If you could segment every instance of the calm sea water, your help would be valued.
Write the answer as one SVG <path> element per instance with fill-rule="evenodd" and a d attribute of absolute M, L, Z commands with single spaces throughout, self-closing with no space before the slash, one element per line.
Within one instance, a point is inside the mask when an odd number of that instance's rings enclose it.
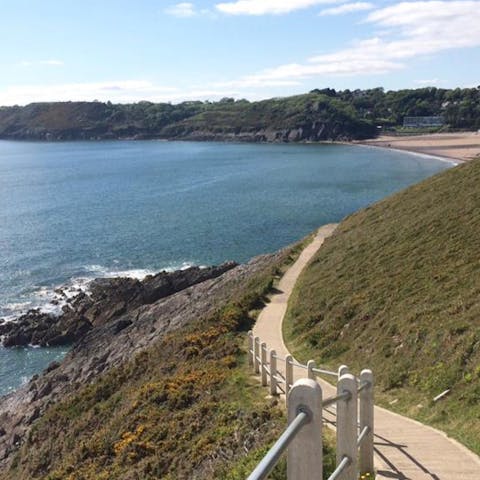
<path fill-rule="evenodd" d="M 94 277 L 116 275 L 142 276 L 149 272 L 195 264 L 213 264 L 232 259 L 241 262 L 261 253 L 273 251 L 300 238 L 322 224 L 337 221 L 356 210 L 448 167 L 448 163 L 397 152 L 350 146 L 326 145 L 267 145 L 167 142 L 120 142 L 20 143 L 0 141 L 0 317 L 12 318 L 29 308 L 38 306 L 46 309 L 56 287 L 63 285 L 82 286 Z M 15 388 L 54 359 L 61 357 L 66 349 L 0 349 L 0 394 Z"/>

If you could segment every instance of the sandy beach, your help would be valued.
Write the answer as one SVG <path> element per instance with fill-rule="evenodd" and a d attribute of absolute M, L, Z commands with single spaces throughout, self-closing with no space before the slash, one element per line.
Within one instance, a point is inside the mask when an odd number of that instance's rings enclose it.
<path fill-rule="evenodd" d="M 480 133 L 476 132 L 463 132 L 459 133 L 448 133 L 408 136 L 381 136 L 372 140 L 367 140 L 359 143 L 366 145 L 410 151 L 423 154 L 436 156 L 463 161 L 468 161 L 480 155 Z"/>

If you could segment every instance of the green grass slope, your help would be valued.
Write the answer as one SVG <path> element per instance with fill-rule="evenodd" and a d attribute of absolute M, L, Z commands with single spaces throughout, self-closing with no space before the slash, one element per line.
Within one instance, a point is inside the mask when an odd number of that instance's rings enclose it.
<path fill-rule="evenodd" d="M 358 371 L 362 368 L 372 368 L 378 383 L 377 400 L 389 407 L 441 428 L 480 454 L 480 159 L 442 173 L 353 215 L 343 221 L 334 235 L 324 245 L 302 275 L 290 302 L 285 332 L 292 350 L 300 359 L 314 358 L 320 363 L 336 367 L 341 363 L 346 363 Z M 451 394 L 434 404 L 433 397 L 450 387 Z"/>
<path fill-rule="evenodd" d="M 27 439 L 8 468 L 0 473 L 1 480 L 89 480 L 210 479 L 241 480 L 248 475 L 285 427 L 286 421 L 282 404 L 275 399 L 266 399 L 266 392 L 252 376 L 246 361 L 246 331 L 251 327 L 255 314 L 280 273 L 301 251 L 302 243 L 273 257 L 267 266 L 247 283 L 241 283 L 232 291 L 229 303 L 206 318 L 201 318 L 159 339 L 154 346 L 141 352 L 129 362 L 112 369 L 90 385 L 81 387 L 74 395 L 50 407 L 34 425 Z M 277 480 L 286 478 L 284 462 L 270 478 Z M 330 472 L 334 461 L 332 449 L 325 446 Z"/>

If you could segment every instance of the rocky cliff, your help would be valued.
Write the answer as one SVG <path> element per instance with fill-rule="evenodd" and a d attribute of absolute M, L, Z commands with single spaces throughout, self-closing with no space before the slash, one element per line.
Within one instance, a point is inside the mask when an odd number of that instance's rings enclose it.
<path fill-rule="evenodd" d="M 113 320 L 133 311 L 143 305 L 148 305 L 179 291 L 201 282 L 219 276 L 237 265 L 233 262 L 228 262 L 222 265 L 204 268 L 194 267 L 173 272 L 161 272 L 153 276 L 148 276 L 142 281 L 132 278 L 100 278 L 95 280 L 90 284 L 88 292 L 80 291 L 72 300 L 66 299 L 60 315 L 47 314 L 35 309 L 29 311 L 14 322 L 7 322 L 0 324 L 0 337 L 4 347 L 32 345 L 39 346 L 55 346 L 71 344 L 81 338 L 93 328 L 107 324 Z M 66 297 L 64 289 L 57 289 L 58 298 Z M 56 299 L 54 303 L 60 301 Z"/>
<path fill-rule="evenodd" d="M 361 139 L 375 136 L 376 129 L 373 123 L 365 119 L 340 99 L 333 99 L 318 92 L 291 97 L 255 102 L 226 100 L 218 102 L 186 102 L 176 105 L 143 102 L 129 105 L 93 102 L 36 103 L 21 107 L 0 107 L 0 139 L 56 141 L 79 140 L 134 139 L 166 139 L 265 142 L 292 142 Z"/>
<path fill-rule="evenodd" d="M 218 335 L 231 335 L 216 319 L 210 328 L 206 319 L 218 318 L 230 325 L 234 317 L 238 329 L 247 328 L 248 316 L 246 312 L 260 300 L 262 293 L 269 285 L 278 265 L 289 256 L 284 250 L 274 255 L 258 257 L 245 265 L 236 266 L 230 263 L 219 267 L 156 275 L 140 282 L 121 279 L 108 281 L 102 280 L 94 283 L 90 300 L 82 296 L 75 301 L 78 319 L 85 318 L 90 327 L 73 346 L 72 350 L 60 364 L 51 364 L 43 373 L 32 378 L 30 382 L 15 392 L 0 399 L 0 478 L 43 478 L 52 466 L 54 461 L 42 466 L 23 461 L 23 466 L 29 471 L 23 477 L 18 473 L 8 473 L 18 468 L 18 452 L 26 445 L 23 456 L 34 455 L 35 449 L 42 448 L 53 458 L 54 446 L 47 447 L 45 443 L 32 445 L 31 430 L 54 406 L 84 393 L 86 386 L 96 384 L 106 374 L 124 364 L 127 372 L 133 367 L 126 367 L 143 352 L 162 342 L 165 347 L 158 347 L 164 351 L 170 348 L 169 336 L 195 325 L 199 333 L 182 334 L 176 339 L 185 346 L 163 359 L 162 376 L 175 371 L 175 357 L 186 362 L 191 361 L 199 365 L 200 359 L 216 358 L 221 354 L 212 349 Z M 202 325 L 206 328 L 209 340 L 201 347 L 196 338 L 203 338 Z M 253 290 L 248 286 L 259 282 L 260 277 L 266 286 Z M 233 314 L 239 307 L 230 307 L 224 310 L 229 305 L 240 305 L 247 301 L 240 309 L 241 315 Z M 234 358 L 225 349 L 226 358 L 231 365 L 235 364 Z M 68 423 L 62 429 L 63 434 L 70 433 Z M 110 382 L 110 395 L 114 393 L 114 388 Z M 136 381 L 142 374 L 135 374 Z M 217 334 L 208 333 L 219 330 Z"/>

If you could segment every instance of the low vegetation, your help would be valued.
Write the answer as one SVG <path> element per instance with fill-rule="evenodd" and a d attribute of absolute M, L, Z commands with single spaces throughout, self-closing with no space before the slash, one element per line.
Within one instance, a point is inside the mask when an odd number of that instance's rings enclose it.
<path fill-rule="evenodd" d="M 376 400 L 390 408 L 440 428 L 480 454 L 480 243 L 480 159 L 449 170 L 350 216 L 342 222 L 333 236 L 327 241 L 301 276 L 290 302 L 285 330 L 291 349 L 299 359 L 314 358 L 320 364 L 336 367 L 344 362 L 357 371 L 366 367 L 373 368 L 378 386 Z M 451 393 L 435 403 L 433 398 L 449 388 Z"/>
<path fill-rule="evenodd" d="M 252 325 L 254 312 L 258 309 L 279 273 L 301 250 L 300 244 L 285 253 L 247 285 L 234 292 L 228 305 L 207 318 L 202 318 L 162 338 L 152 347 L 140 353 L 128 363 L 114 368 L 90 385 L 81 388 L 71 397 L 49 408 L 35 424 L 9 469 L 0 474 L 1 479 L 87 480 L 116 479 L 205 479 L 220 478 L 230 480 L 244 479 L 279 435 L 286 423 L 283 406 L 278 400 L 265 398 L 265 392 L 250 374 L 245 362 L 245 333 Z M 285 466 L 283 462 L 271 477 L 277 480 L 285 479 Z M 333 455 L 331 449 L 326 448 L 326 455 L 332 465 Z"/>

